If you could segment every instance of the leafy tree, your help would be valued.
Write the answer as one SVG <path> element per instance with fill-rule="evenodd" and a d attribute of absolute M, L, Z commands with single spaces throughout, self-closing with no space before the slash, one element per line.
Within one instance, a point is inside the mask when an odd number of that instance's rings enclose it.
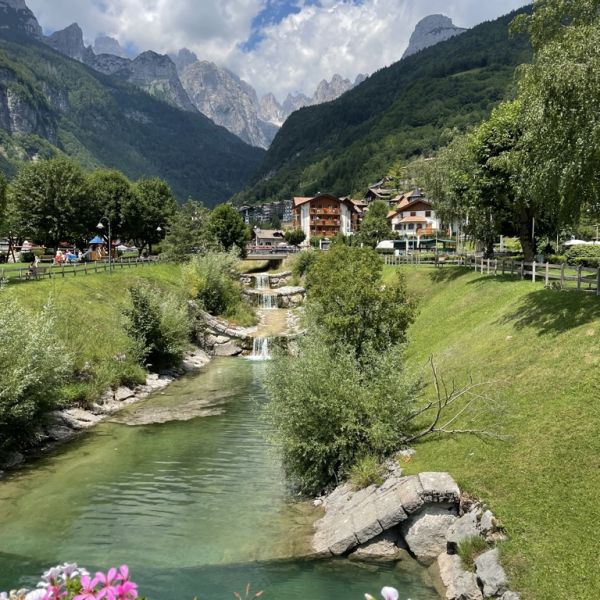
<path fill-rule="evenodd" d="M 240 214 L 230 204 L 221 204 L 214 209 L 210 214 L 207 220 L 206 229 L 208 238 L 214 244 L 227 252 L 236 247 L 241 256 L 245 255 L 247 242 L 250 240 L 250 233 Z"/>
<path fill-rule="evenodd" d="M 393 283 L 383 286 L 381 282 L 383 262 L 374 250 L 335 244 L 328 252 L 320 254 L 307 273 L 307 281 L 309 304 L 308 317 L 322 333 L 325 344 L 344 344 L 358 361 L 370 350 L 383 351 L 393 345 L 404 341 L 407 328 L 414 315 L 414 308 L 400 274 Z"/>
<path fill-rule="evenodd" d="M 164 255 L 168 258 L 180 262 L 184 262 L 194 253 L 204 246 L 206 239 L 205 228 L 208 211 L 201 203 L 191 200 L 177 209 L 169 222 L 168 231 L 162 246 Z"/>
<path fill-rule="evenodd" d="M 387 216 L 389 211 L 388 203 L 379 200 L 370 204 L 369 209 L 361 224 L 360 231 L 358 237 L 360 242 L 370 247 L 375 248 L 379 242 L 388 239 L 393 236 Z"/>
<path fill-rule="evenodd" d="M 561 41 L 563 37 L 568 36 L 570 28 L 594 24 L 598 19 L 600 12 L 600 0 L 533 0 L 533 11 L 517 16 L 511 26 L 513 32 L 527 32 L 534 48 L 538 51 L 551 41 Z"/>
<path fill-rule="evenodd" d="M 529 195 L 540 205 L 545 207 L 549 220 L 554 223 L 554 232 L 578 223 L 581 214 L 600 215 L 600 174 L 598 170 L 600 147 L 597 140 L 600 135 L 600 79 L 597 75 L 600 70 L 600 20 L 598 16 L 598 2 L 582 1 L 583 18 L 573 2 L 540 4 L 533 17 L 542 19 L 548 10 L 561 16 L 561 22 L 571 22 L 570 26 L 562 28 L 539 49 L 532 65 L 524 68 L 520 88 L 523 107 L 523 124 L 529 151 L 523 157 L 522 167 L 526 177 L 524 184 Z M 567 7 L 571 12 L 556 12 Z M 538 26 L 534 19 L 531 27 Z M 585 24 L 591 19 L 594 24 Z"/>
<path fill-rule="evenodd" d="M 132 183 L 121 172 L 114 170 L 96 170 L 87 177 L 90 217 L 89 222 L 90 230 L 96 225 L 101 217 L 105 216 L 110 219 L 113 236 L 117 239 L 123 232 L 123 207 L 134 202 L 134 191 Z"/>
<path fill-rule="evenodd" d="M 302 229 L 292 229 L 285 231 L 285 239 L 288 244 L 292 246 L 298 247 L 305 241 L 306 237 Z"/>
<path fill-rule="evenodd" d="M 83 240 L 90 230 L 88 223 L 86 178 L 80 167 L 68 159 L 60 157 L 44 161 L 24 163 L 11 183 L 9 193 L 15 212 L 15 223 L 20 235 L 30 237 L 40 243 L 56 247 L 59 241 Z"/>
<path fill-rule="evenodd" d="M 123 205 L 123 235 L 129 239 L 133 240 L 141 253 L 146 246 L 151 251 L 152 244 L 157 243 L 164 237 L 165 229 L 176 210 L 177 206 L 175 198 L 168 184 L 159 178 L 142 179 L 135 183 L 134 192 Z"/>

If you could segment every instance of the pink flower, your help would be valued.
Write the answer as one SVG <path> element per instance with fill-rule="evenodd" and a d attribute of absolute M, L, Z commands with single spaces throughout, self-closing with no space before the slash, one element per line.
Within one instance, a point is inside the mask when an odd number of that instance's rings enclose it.
<path fill-rule="evenodd" d="M 96 576 L 92 579 L 88 576 L 82 576 L 80 581 L 82 588 L 79 594 L 75 596 L 73 600 L 96 600 L 95 589 L 99 582 L 99 580 Z"/>
<path fill-rule="evenodd" d="M 113 588 L 115 593 L 115 600 L 134 600 L 138 597 L 137 585 L 130 581 L 125 581 Z"/>
<path fill-rule="evenodd" d="M 117 569 L 111 568 L 106 575 L 100 572 L 96 573 L 96 577 L 95 577 L 102 586 L 95 595 L 96 600 L 100 600 L 105 597 L 109 600 L 115 600 L 115 589 L 113 584 L 121 580 L 117 576 Z"/>

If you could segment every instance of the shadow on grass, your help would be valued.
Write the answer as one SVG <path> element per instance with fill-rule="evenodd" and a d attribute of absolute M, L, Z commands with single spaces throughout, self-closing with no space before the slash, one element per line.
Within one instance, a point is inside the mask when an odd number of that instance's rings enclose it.
<path fill-rule="evenodd" d="M 461 277 L 468 275 L 470 271 L 464 267 L 446 266 L 436 268 L 430 272 L 430 278 L 433 283 L 443 283 L 455 281 Z"/>
<path fill-rule="evenodd" d="M 513 323 L 516 328 L 533 328 L 538 330 L 538 335 L 557 335 L 575 328 L 600 319 L 600 298 L 595 295 L 569 291 L 538 290 L 527 295 L 517 310 L 505 316 L 500 322 L 505 323 Z"/>

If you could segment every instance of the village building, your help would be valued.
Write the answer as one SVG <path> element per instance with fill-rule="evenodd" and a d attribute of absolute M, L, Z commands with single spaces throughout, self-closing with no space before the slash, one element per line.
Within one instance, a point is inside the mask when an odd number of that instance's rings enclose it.
<path fill-rule="evenodd" d="M 330 194 L 319 194 L 313 197 L 294 197 L 294 227 L 302 229 L 308 241 L 312 237 L 320 237 L 333 238 L 338 234 L 351 235 L 358 230 L 363 211 L 361 203 L 345 198 L 339 198 Z"/>
<path fill-rule="evenodd" d="M 254 236 L 253 244 L 257 248 L 276 248 L 281 245 L 285 245 L 285 235 L 283 231 L 254 228 L 253 232 Z"/>
<path fill-rule="evenodd" d="M 399 195 L 395 200 L 395 206 L 388 215 L 388 220 L 394 232 L 405 237 L 431 237 L 436 235 L 441 232 L 442 226 L 441 221 L 436 214 L 432 202 L 426 198 L 423 192 L 420 188 L 415 188 L 413 191 Z"/>

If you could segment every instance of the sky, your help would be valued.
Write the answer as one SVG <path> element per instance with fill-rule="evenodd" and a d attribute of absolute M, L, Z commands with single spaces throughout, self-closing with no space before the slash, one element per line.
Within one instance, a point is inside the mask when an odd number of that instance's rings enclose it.
<path fill-rule="evenodd" d="M 289 93 L 303 92 L 311 96 L 321 80 L 330 78 L 336 73 L 352 80 L 360 73 L 371 73 L 400 59 L 417 22 L 427 15 L 440 13 L 451 17 L 457 26 L 471 27 L 483 21 L 493 19 L 526 4 L 528 0 L 26 0 L 47 34 L 76 22 L 82 27 L 87 43 L 92 43 L 97 35 L 106 34 L 114 37 L 131 52 L 151 50 L 161 53 L 173 52 L 185 47 L 194 51 L 201 60 L 209 60 L 230 69 L 256 88 L 260 95 L 272 91 L 280 101 Z"/>

